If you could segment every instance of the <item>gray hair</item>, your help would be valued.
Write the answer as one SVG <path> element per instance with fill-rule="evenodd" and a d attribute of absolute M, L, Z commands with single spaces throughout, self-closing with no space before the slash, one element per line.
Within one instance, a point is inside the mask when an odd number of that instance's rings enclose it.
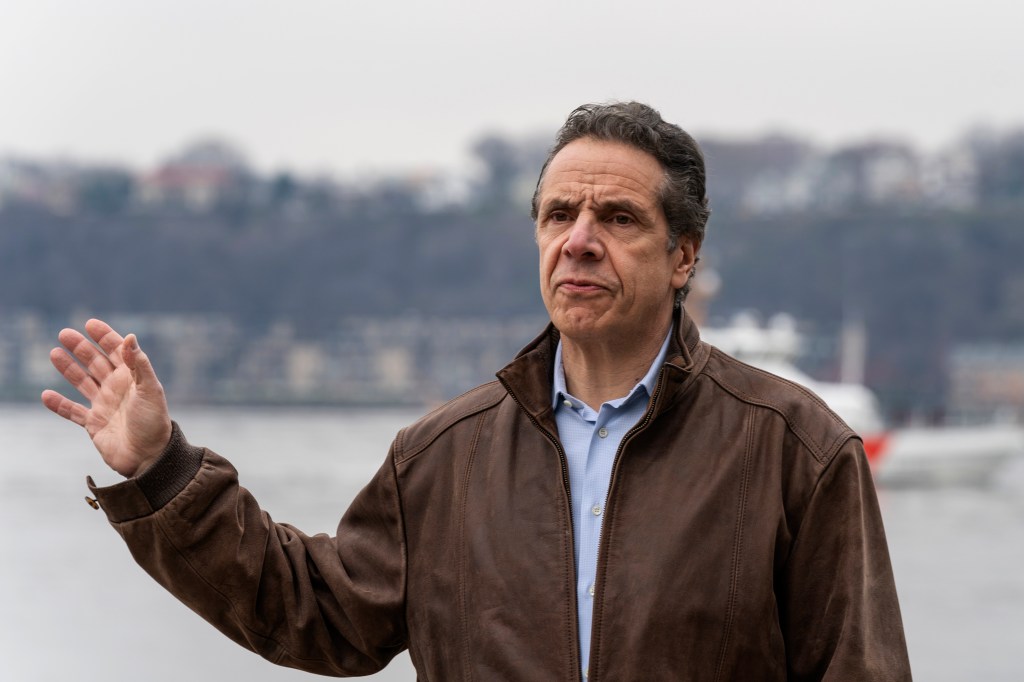
<path fill-rule="evenodd" d="M 542 167 L 532 199 L 531 218 L 537 220 L 540 188 L 549 164 L 558 152 L 577 139 L 590 138 L 626 144 L 649 154 L 657 160 L 665 173 L 664 183 L 659 191 L 659 199 L 668 224 L 669 250 L 675 249 L 681 236 L 690 239 L 698 249 L 704 238 L 706 225 L 710 212 L 706 191 L 706 176 L 704 156 L 695 140 L 679 126 L 664 121 L 658 111 L 647 105 L 636 102 L 613 102 L 605 104 L 585 104 L 575 109 L 557 133 L 555 142 Z M 676 296 L 677 305 L 685 299 L 695 270 L 691 270 L 691 276 Z"/>

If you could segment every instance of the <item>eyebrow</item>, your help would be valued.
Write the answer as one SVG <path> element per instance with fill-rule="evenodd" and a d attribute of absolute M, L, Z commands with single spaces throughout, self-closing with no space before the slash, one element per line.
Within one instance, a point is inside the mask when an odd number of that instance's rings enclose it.
<path fill-rule="evenodd" d="M 601 212 L 613 212 L 622 211 L 630 213 L 638 217 L 648 220 L 653 218 L 648 211 L 644 209 L 638 204 L 628 199 L 612 199 L 607 201 L 595 203 L 597 210 Z"/>
<path fill-rule="evenodd" d="M 621 211 L 627 212 L 648 221 L 653 219 L 649 212 L 636 203 L 627 198 L 619 198 L 595 203 L 595 207 L 598 212 L 607 213 Z M 576 209 L 580 204 L 581 200 L 575 200 L 568 196 L 561 196 L 548 199 L 541 203 L 540 213 L 548 213 L 558 210 Z"/>
<path fill-rule="evenodd" d="M 542 202 L 540 207 L 543 212 L 549 212 L 555 210 L 574 209 L 581 203 L 578 200 L 574 201 L 567 196 L 556 197 L 550 198 Z"/>

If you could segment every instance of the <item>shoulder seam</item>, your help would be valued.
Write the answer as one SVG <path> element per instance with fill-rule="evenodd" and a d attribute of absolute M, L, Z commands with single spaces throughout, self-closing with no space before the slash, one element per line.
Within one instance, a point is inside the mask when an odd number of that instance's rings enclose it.
<path fill-rule="evenodd" d="M 477 393 L 481 393 L 501 383 L 496 380 L 486 383 L 476 387 L 450 400 L 427 415 L 435 414 L 445 410 L 452 410 L 451 414 L 439 425 L 435 427 L 426 435 L 413 444 L 407 445 L 405 441 L 411 428 L 416 425 L 408 426 L 400 430 L 396 438 L 396 450 L 394 460 L 396 465 L 406 462 L 425 448 L 444 432 L 456 423 L 464 419 L 496 405 L 504 399 L 506 395 L 504 391 L 488 399 L 473 401 L 469 399 Z M 451 409 L 459 403 L 469 401 L 469 405 L 465 405 L 460 409 Z"/>
<path fill-rule="evenodd" d="M 846 441 L 857 436 L 820 398 L 808 389 L 794 382 L 741 362 L 723 354 L 716 349 L 712 349 L 712 354 L 718 353 L 730 361 L 737 362 L 757 373 L 785 383 L 824 409 L 825 413 L 841 428 L 834 440 L 825 447 L 815 443 L 807 432 L 795 423 L 783 409 L 773 402 L 746 394 L 725 380 L 722 376 L 710 370 L 706 364 L 703 371 L 709 378 L 725 390 L 744 402 L 772 410 L 783 418 L 789 428 L 810 451 L 820 464 L 826 465 Z"/>

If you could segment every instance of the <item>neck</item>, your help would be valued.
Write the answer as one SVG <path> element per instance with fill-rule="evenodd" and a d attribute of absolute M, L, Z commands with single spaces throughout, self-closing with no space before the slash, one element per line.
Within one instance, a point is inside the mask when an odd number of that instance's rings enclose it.
<path fill-rule="evenodd" d="M 666 324 L 653 329 L 647 334 L 625 339 L 596 340 L 592 339 L 576 340 L 562 336 L 562 359 L 567 391 L 596 411 L 604 403 L 627 395 L 634 386 L 642 380 L 660 351 L 672 322 L 670 318 Z"/>

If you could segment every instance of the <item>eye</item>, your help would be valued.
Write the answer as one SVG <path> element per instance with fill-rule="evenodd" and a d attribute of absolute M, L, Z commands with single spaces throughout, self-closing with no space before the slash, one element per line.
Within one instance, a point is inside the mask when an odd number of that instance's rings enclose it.
<path fill-rule="evenodd" d="M 550 212 L 548 218 L 550 222 L 556 223 L 560 223 L 570 221 L 571 217 L 567 211 L 561 210 L 555 210 Z"/>
<path fill-rule="evenodd" d="M 635 222 L 632 216 L 628 214 L 622 213 L 618 213 L 613 215 L 611 219 L 614 224 L 622 226 L 632 225 Z"/>

